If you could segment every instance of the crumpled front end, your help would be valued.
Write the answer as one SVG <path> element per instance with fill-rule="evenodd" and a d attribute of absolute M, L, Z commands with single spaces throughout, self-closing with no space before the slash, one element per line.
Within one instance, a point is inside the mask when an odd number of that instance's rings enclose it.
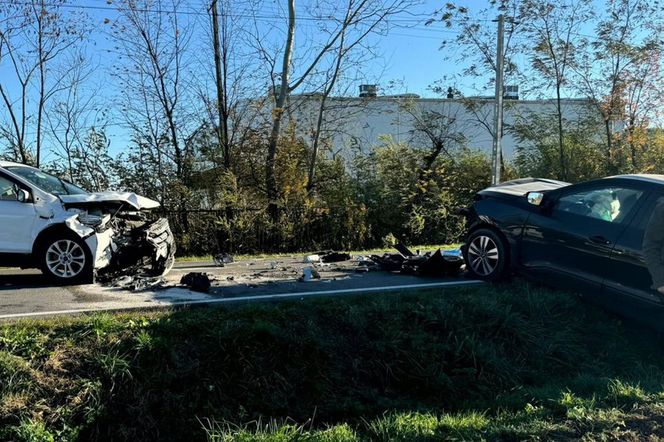
<path fill-rule="evenodd" d="M 154 221 L 122 230 L 111 239 L 111 256 L 110 265 L 99 274 L 115 276 L 130 274 L 134 276 L 162 276 L 168 273 L 173 267 L 176 248 L 175 241 L 167 219 L 161 218 Z"/>
<path fill-rule="evenodd" d="M 93 259 L 95 274 L 100 280 L 109 280 L 122 276 L 158 277 L 166 275 L 173 267 L 176 248 L 175 239 L 166 218 L 156 218 L 148 211 L 129 208 L 120 203 L 80 203 L 67 205 L 66 209 L 77 214 L 67 220 L 66 225 L 82 237 L 90 249 Z"/>

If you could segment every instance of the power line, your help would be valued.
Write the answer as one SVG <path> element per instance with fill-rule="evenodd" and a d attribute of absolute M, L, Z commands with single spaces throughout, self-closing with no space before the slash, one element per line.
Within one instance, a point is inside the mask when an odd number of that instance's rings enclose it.
<path fill-rule="evenodd" d="M 209 16 L 208 12 L 194 10 L 194 6 L 187 4 L 191 10 L 187 11 L 172 9 L 132 8 L 131 11 L 150 13 L 165 14 L 175 14 L 195 16 Z M 44 2 L 43 7 L 58 7 L 70 9 L 75 9 L 105 11 L 119 12 L 123 7 L 84 5 L 79 5 L 64 3 L 50 3 Z M 252 14 L 232 14 L 225 14 L 232 18 L 248 18 L 264 20 L 270 20 L 279 19 L 288 20 L 287 16 L 278 15 Z M 298 16 L 297 20 L 316 21 L 326 21 L 343 22 L 343 18 L 337 18 L 332 15 L 326 16 L 310 16 Z M 0 0 L 0 4 L 30 6 L 34 5 L 34 2 L 24 1 L 16 1 Z M 416 23 L 422 23 L 421 19 L 407 19 L 394 18 L 386 20 L 389 22 Z M 40 2 L 39 6 L 43 5 Z"/>

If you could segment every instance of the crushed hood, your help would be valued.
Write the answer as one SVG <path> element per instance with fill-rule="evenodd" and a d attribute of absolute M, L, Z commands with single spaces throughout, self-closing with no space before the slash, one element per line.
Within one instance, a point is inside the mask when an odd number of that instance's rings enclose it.
<path fill-rule="evenodd" d="M 569 183 L 550 179 L 530 178 L 524 178 L 505 182 L 495 186 L 487 188 L 480 192 L 481 193 L 487 192 L 515 196 L 523 196 L 532 191 L 544 192 L 564 187 L 569 185 Z"/>
<path fill-rule="evenodd" d="M 61 195 L 60 198 L 64 204 L 74 204 L 78 205 L 82 204 L 109 203 L 125 203 L 130 205 L 137 210 L 146 210 L 158 208 L 161 205 L 157 202 L 148 198 L 133 193 L 125 192 L 98 192 L 100 193 L 95 193 L 72 195 Z"/>

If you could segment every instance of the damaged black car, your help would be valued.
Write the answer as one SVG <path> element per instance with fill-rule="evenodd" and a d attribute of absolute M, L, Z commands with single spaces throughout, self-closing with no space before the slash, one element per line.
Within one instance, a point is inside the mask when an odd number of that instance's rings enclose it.
<path fill-rule="evenodd" d="M 560 181 L 528 178 L 506 182 L 480 191 L 471 207 L 463 211 L 467 219 L 468 231 L 462 249 L 470 276 L 492 282 L 504 279 L 515 273 L 555 286 L 579 292 L 621 313 L 646 313 L 664 308 L 664 191 L 664 175 L 622 175 L 571 185 Z"/>

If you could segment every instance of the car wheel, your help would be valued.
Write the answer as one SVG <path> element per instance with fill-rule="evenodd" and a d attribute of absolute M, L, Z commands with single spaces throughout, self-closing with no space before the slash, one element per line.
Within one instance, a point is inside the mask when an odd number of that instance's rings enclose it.
<path fill-rule="evenodd" d="M 490 229 L 478 229 L 470 234 L 464 248 L 464 257 L 466 261 L 466 267 L 471 276 L 480 279 L 493 282 L 501 280 L 507 275 L 509 265 L 508 248 L 506 243 L 496 232 Z"/>
<path fill-rule="evenodd" d="M 73 235 L 62 234 L 60 235 L 55 235 L 45 240 L 39 250 L 39 255 L 40 267 L 45 276 L 56 283 L 63 284 L 76 284 L 93 282 L 93 272 L 92 257 L 87 245 L 80 238 Z"/>

